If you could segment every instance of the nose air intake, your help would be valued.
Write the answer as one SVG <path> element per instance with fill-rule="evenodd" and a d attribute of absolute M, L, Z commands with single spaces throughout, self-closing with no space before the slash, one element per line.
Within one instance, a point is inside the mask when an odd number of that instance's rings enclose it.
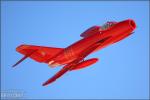
<path fill-rule="evenodd" d="M 134 29 L 136 28 L 136 24 L 135 24 L 134 20 L 130 19 L 128 20 L 129 22 L 129 24 L 133 30 Z"/>

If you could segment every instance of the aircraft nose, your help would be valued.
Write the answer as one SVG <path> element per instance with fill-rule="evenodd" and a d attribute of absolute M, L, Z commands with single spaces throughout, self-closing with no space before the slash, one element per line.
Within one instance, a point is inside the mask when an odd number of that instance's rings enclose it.
<path fill-rule="evenodd" d="M 130 19 L 126 20 L 129 22 L 130 27 L 134 30 L 136 28 L 136 24 L 134 20 Z"/>
<path fill-rule="evenodd" d="M 136 25 L 136 24 L 134 20 L 132 19 L 128 19 L 126 20 L 125 20 L 121 22 L 118 23 L 118 27 L 122 28 L 122 31 L 126 31 L 124 32 L 128 31 L 130 34 L 134 29 L 135 31 Z"/>

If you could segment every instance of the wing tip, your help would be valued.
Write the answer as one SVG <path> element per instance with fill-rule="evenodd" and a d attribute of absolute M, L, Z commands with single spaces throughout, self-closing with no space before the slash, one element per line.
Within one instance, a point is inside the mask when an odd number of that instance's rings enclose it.
<path fill-rule="evenodd" d="M 52 78 L 48 80 L 44 83 L 43 82 L 42 86 L 46 86 L 54 82 L 56 79 L 53 79 L 53 76 Z"/>
<path fill-rule="evenodd" d="M 42 84 L 42 86 L 46 86 L 48 84 L 43 83 L 45 84 Z"/>
<path fill-rule="evenodd" d="M 46 82 L 42 84 L 42 86 L 46 86 L 51 83 L 48 82 Z"/>
<path fill-rule="evenodd" d="M 12 68 L 15 68 L 16 66 L 16 64 L 12 65 Z"/>

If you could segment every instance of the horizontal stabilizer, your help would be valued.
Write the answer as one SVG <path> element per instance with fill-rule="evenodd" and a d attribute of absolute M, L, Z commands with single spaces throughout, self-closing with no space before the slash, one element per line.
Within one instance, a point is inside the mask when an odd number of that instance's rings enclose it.
<path fill-rule="evenodd" d="M 27 58 L 29 56 L 24 56 L 24 57 L 17 62 L 17 63 L 12 66 L 13 67 L 17 66 L 17 65 Z"/>
<path fill-rule="evenodd" d="M 21 45 L 16 48 L 17 52 L 18 52 L 24 55 L 27 55 L 31 53 L 32 53 L 30 56 L 27 56 L 30 58 L 38 62 L 44 63 L 48 63 L 48 60 L 52 57 L 59 53 L 59 52 L 63 50 L 63 48 L 48 47 L 42 46 L 28 45 Z M 31 52 L 35 52 L 33 53 Z"/>
<path fill-rule="evenodd" d="M 24 60 L 35 52 L 35 51 L 32 52 L 26 55 L 15 64 L 11 67 L 13 67 L 17 66 L 19 64 Z"/>

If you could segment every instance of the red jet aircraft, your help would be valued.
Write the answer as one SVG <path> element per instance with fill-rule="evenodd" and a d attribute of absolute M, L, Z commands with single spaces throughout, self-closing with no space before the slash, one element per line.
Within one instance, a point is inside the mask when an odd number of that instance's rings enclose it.
<path fill-rule="evenodd" d="M 69 71 L 81 69 L 91 65 L 97 62 L 98 60 L 97 58 L 93 58 L 86 60 L 83 59 L 90 54 L 107 46 L 115 43 L 127 37 L 132 34 L 134 29 L 136 28 L 136 24 L 135 23 L 132 19 L 128 19 L 120 22 L 108 22 L 105 24 L 101 26 L 94 26 L 88 29 L 80 35 L 82 38 L 82 39 L 65 48 L 46 47 L 44 46 L 24 45 L 26 44 L 21 45 L 16 48 L 16 52 L 17 51 L 25 56 L 14 65 L 12 66 L 14 67 L 28 57 L 29 57 L 34 60 L 41 63 L 45 63 L 49 65 L 49 66 L 53 68 L 53 67 L 60 66 L 64 65 L 64 67 L 52 77 L 46 81 L 43 85 L 44 86 L 49 84 L 53 82 L 58 78 L 60 77 L 65 73 Z"/>

